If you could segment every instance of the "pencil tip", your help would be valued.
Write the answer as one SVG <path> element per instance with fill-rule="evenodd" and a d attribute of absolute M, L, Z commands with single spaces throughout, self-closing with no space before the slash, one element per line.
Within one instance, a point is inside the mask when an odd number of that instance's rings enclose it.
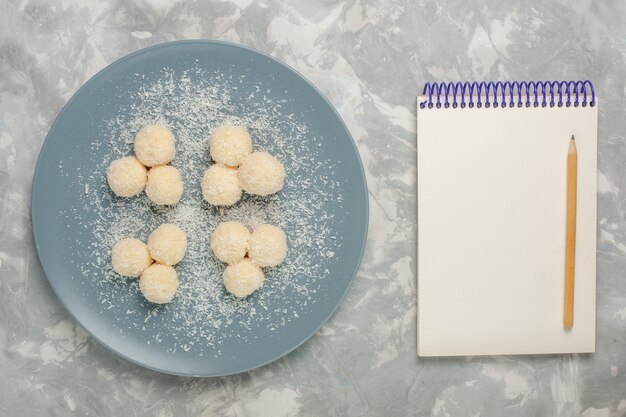
<path fill-rule="evenodd" d="M 575 140 L 574 135 L 572 135 L 571 138 L 571 140 Z"/>

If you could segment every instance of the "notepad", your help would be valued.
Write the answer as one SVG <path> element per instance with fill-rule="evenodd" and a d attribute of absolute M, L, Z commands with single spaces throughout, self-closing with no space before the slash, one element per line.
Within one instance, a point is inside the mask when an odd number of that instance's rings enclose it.
<path fill-rule="evenodd" d="M 429 83 L 417 100 L 417 208 L 418 288 L 417 353 L 422 356 L 576 353 L 595 351 L 596 237 L 597 100 L 590 82 L 517 82 L 513 83 Z M 563 328 L 567 154 L 572 134 L 576 139 L 578 162 L 574 308 L 574 325 L 569 331 Z"/>

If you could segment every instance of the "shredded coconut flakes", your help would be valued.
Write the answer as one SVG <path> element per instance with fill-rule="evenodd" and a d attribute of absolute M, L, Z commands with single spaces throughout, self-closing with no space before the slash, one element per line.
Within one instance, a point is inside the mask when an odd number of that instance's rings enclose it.
<path fill-rule="evenodd" d="M 285 114 L 282 103 L 271 102 L 259 88 L 242 109 L 228 95 L 236 81 L 219 74 L 204 77 L 201 70 L 194 70 L 193 83 L 189 72 L 177 79 L 171 71 L 164 70 L 159 80 L 148 85 L 137 75 L 142 87 L 132 98 L 130 108 L 120 109 L 116 119 L 104 121 L 103 130 L 109 135 L 91 143 L 94 154 L 107 156 L 94 166 L 92 175 L 81 174 L 79 178 L 84 184 L 83 209 L 64 215 L 76 219 L 90 242 L 79 259 L 90 258 L 91 262 L 81 265 L 84 283 L 96 286 L 102 309 L 115 311 L 115 324 L 121 334 L 138 331 L 146 333 L 146 344 L 161 343 L 169 352 L 194 350 L 200 356 L 208 354 L 218 357 L 223 354 L 220 347 L 226 339 L 254 337 L 254 330 L 271 331 L 306 315 L 321 297 L 322 282 L 331 278 L 324 261 L 336 256 L 342 240 L 333 234 L 332 222 L 342 220 L 335 218 L 337 203 L 343 201 L 343 189 L 333 178 L 332 163 L 319 159 L 320 139 L 309 134 L 309 129 L 292 114 Z M 242 200 L 230 207 L 209 206 L 201 197 L 200 181 L 209 164 L 208 137 L 211 130 L 225 123 L 246 126 L 252 135 L 254 151 L 267 150 L 284 164 L 287 174 L 284 189 L 276 195 L 261 197 L 244 194 Z M 164 124 L 172 130 L 176 139 L 176 156 L 172 164 L 180 170 L 186 188 L 181 201 L 173 207 L 154 206 L 144 194 L 131 198 L 118 198 L 110 191 L 106 182 L 106 169 L 112 160 L 132 154 L 134 134 L 146 124 Z M 225 291 L 222 282 L 223 265 L 212 253 L 209 246 L 210 236 L 217 224 L 226 221 L 240 221 L 251 229 L 260 222 L 273 224 L 285 229 L 288 239 L 288 257 L 279 267 L 264 268 L 266 278 L 264 286 L 248 298 L 238 299 Z M 181 283 L 173 303 L 157 307 L 142 299 L 136 279 L 121 278 L 112 269 L 110 259 L 111 247 L 120 239 L 134 237 L 145 241 L 150 232 L 163 223 L 176 223 L 187 233 L 188 247 L 186 257 L 175 267 Z M 84 212 L 97 213 L 97 221 L 80 215 Z"/>

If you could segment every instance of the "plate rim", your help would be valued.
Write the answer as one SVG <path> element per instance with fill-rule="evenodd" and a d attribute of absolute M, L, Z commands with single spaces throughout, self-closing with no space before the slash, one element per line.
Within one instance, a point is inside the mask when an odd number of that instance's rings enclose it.
<path fill-rule="evenodd" d="M 260 368 L 289 354 L 311 339 L 328 321 L 335 313 L 345 298 L 360 269 L 366 247 L 369 230 L 369 191 L 364 167 L 359 150 L 351 133 L 341 116 L 331 102 L 316 86 L 297 70 L 279 59 L 257 49 L 229 41 L 206 39 L 189 39 L 164 42 L 139 49 L 116 59 L 94 74 L 75 91 L 58 113 L 50 126 L 39 151 L 31 185 L 30 223 L 38 259 L 48 283 L 65 310 L 80 327 L 101 345 L 114 354 L 132 363 L 153 371 L 176 376 L 201 378 L 206 377 L 218 377 L 232 375 L 246 372 Z M 349 278 L 346 286 L 339 298 L 337 303 L 312 331 L 300 341 L 288 347 L 269 359 L 255 365 L 227 372 L 211 373 L 193 373 L 181 372 L 149 365 L 141 362 L 112 347 L 106 342 L 90 331 L 68 306 L 65 299 L 61 297 L 54 282 L 50 280 L 48 272 L 40 256 L 40 245 L 37 237 L 39 228 L 38 221 L 33 215 L 35 207 L 38 203 L 38 196 L 34 193 L 37 181 L 41 175 L 41 164 L 42 156 L 50 142 L 48 140 L 50 134 L 76 97 L 89 85 L 102 74 L 119 63 L 140 54 L 159 49 L 184 44 L 199 44 L 218 45 L 238 49 L 242 49 L 249 53 L 259 55 L 287 69 L 307 84 L 328 105 L 347 134 L 350 144 L 356 155 L 365 198 L 364 235 L 358 254 L 356 269 Z"/>

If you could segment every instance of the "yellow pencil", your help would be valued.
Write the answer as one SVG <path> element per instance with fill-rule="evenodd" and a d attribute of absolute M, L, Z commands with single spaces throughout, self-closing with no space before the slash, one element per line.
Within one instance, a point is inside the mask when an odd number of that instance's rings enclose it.
<path fill-rule="evenodd" d="M 577 150 L 574 136 L 572 135 L 569 146 L 567 157 L 567 170 L 566 237 L 565 274 L 564 309 L 563 324 L 565 329 L 571 329 L 573 325 L 574 295 L 575 259 L 576 235 L 576 211 L 577 177 Z"/>

